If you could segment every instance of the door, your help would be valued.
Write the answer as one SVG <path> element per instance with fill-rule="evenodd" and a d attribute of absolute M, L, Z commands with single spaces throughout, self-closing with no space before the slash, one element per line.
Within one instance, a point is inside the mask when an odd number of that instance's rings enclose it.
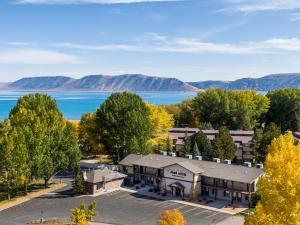
<path fill-rule="evenodd" d="M 181 196 L 181 189 L 177 187 L 175 189 L 175 195 L 177 196 Z"/>

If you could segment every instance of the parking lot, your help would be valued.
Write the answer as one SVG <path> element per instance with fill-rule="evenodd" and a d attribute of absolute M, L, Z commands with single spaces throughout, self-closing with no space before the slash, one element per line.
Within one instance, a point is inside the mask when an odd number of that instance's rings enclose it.
<path fill-rule="evenodd" d="M 183 212 L 188 225 L 202 225 L 215 224 L 231 216 L 230 215 L 220 212 L 213 211 L 201 208 L 178 203 L 171 201 L 160 200 L 140 195 L 135 193 L 131 193 L 124 191 L 116 191 L 95 197 L 86 196 L 77 198 L 72 197 L 70 194 L 70 190 L 65 189 L 58 192 L 45 195 L 4 211 L 0 212 L 0 225 L 18 225 L 37 220 L 41 217 L 41 211 L 43 211 L 43 216 L 45 219 L 54 218 L 69 218 L 71 213 L 70 210 L 75 207 L 79 206 L 81 202 L 86 202 L 87 204 L 95 200 L 97 205 L 95 221 L 104 223 L 128 225 L 154 225 L 160 212 L 164 210 L 177 208 Z"/>

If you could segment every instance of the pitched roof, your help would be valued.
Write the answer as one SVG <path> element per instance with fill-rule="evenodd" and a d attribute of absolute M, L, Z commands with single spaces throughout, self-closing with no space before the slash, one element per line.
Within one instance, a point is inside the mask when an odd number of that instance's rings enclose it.
<path fill-rule="evenodd" d="M 186 169 L 195 174 L 203 173 L 204 171 L 199 167 L 194 165 L 188 161 L 182 161 L 180 162 L 174 164 L 174 165 L 176 164 Z"/>
<path fill-rule="evenodd" d="M 123 159 L 118 163 L 121 165 L 128 166 L 132 166 L 132 162 L 133 162 L 143 157 L 143 155 L 135 154 L 129 154 L 128 156 Z"/>
<path fill-rule="evenodd" d="M 102 170 L 93 170 L 86 172 L 86 176 L 85 174 L 84 179 L 86 182 L 93 183 L 97 183 L 105 181 L 110 181 L 125 178 L 126 176 L 127 175 L 117 172 L 108 169 L 104 169 Z"/>
<path fill-rule="evenodd" d="M 258 168 L 251 167 L 251 168 L 243 166 L 234 165 L 230 164 L 231 165 L 221 163 L 217 163 L 210 161 L 199 160 L 189 159 L 178 157 L 165 156 L 157 154 L 151 154 L 144 156 L 137 160 L 131 163 L 134 165 L 142 166 L 160 169 L 173 164 L 177 164 L 189 167 L 192 170 L 197 171 L 201 171 L 201 176 L 213 177 L 213 178 L 229 180 L 239 182 L 247 183 L 251 183 L 259 177 L 264 174 L 263 170 Z M 196 166 L 199 169 L 195 169 Z M 190 166 L 193 165 L 193 167 Z"/>

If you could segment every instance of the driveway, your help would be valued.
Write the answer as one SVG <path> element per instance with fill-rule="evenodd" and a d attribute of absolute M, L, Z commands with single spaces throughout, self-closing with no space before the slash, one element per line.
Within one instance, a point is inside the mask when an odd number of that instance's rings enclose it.
<path fill-rule="evenodd" d="M 66 218 L 70 217 L 72 208 L 79 206 L 81 202 L 85 202 L 88 204 L 94 200 L 96 201 L 97 206 L 96 210 L 97 214 L 94 220 L 100 222 L 121 225 L 152 225 L 156 224 L 157 217 L 162 210 L 177 208 L 183 212 L 187 221 L 187 225 L 200 225 L 216 224 L 230 217 L 230 215 L 220 212 L 213 211 L 188 205 L 178 203 L 166 200 L 160 200 L 134 193 L 130 193 L 125 191 L 117 191 L 95 197 L 88 196 L 78 197 L 76 198 L 72 197 L 72 193 L 70 186 L 56 192 L 47 194 L 17 206 L 0 212 L 0 224 L 7 225 L 18 225 L 37 220 L 41 217 L 41 211 L 43 211 L 43 216 L 45 219 L 56 218 Z"/>

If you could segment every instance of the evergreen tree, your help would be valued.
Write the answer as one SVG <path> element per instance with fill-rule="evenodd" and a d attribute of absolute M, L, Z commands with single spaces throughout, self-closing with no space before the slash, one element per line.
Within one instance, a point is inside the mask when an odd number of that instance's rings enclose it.
<path fill-rule="evenodd" d="M 183 142 L 183 147 L 182 149 L 184 154 L 189 154 L 191 151 L 191 141 L 189 136 L 188 135 L 187 131 L 186 130 Z"/>
<path fill-rule="evenodd" d="M 197 143 L 197 148 L 198 146 L 201 156 L 202 154 L 203 159 L 207 160 L 211 160 L 212 158 L 212 146 L 210 141 L 201 129 L 196 135 L 195 138 L 195 143 Z"/>
<path fill-rule="evenodd" d="M 191 153 L 193 156 L 200 156 L 201 155 L 198 147 L 197 142 L 195 142 L 192 150 Z"/>
<path fill-rule="evenodd" d="M 173 151 L 173 145 L 172 140 L 169 135 L 168 138 L 166 140 L 166 150 L 169 156 Z"/>
<path fill-rule="evenodd" d="M 252 144 L 251 146 L 254 152 L 255 161 L 260 162 L 264 162 L 267 155 L 268 146 L 270 145 L 272 140 L 275 138 L 279 137 L 281 133 L 281 129 L 274 123 L 270 123 L 263 129 L 256 129 L 252 140 Z"/>
<path fill-rule="evenodd" d="M 221 162 L 222 161 L 225 159 L 233 160 L 234 159 L 237 148 L 233 140 L 227 127 L 223 126 L 221 127 L 220 127 L 215 139 L 213 142 L 213 147 L 212 156 L 216 158 L 220 158 Z"/>

